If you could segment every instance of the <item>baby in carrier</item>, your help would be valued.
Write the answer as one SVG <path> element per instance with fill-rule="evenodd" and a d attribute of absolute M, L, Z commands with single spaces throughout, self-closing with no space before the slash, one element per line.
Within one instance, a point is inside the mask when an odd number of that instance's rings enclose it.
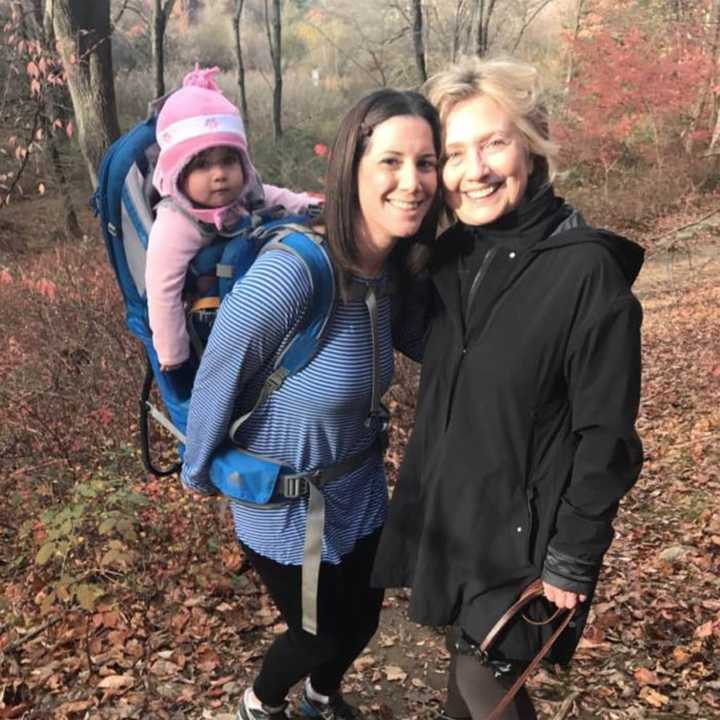
<path fill-rule="evenodd" d="M 146 284 L 150 327 L 161 370 L 168 371 L 178 368 L 190 357 L 190 339 L 186 325 L 183 295 L 188 268 L 195 255 L 221 233 L 231 231 L 246 214 L 263 208 L 281 205 L 289 212 L 302 213 L 318 201 L 309 195 L 262 184 L 249 158 L 245 130 L 239 111 L 222 93 L 213 79 L 219 68 L 201 70 L 197 68 L 184 78 L 183 87 L 168 98 L 158 115 L 156 133 L 160 151 L 152 182 L 164 199 L 158 204 L 148 243 L 146 266 Z"/>

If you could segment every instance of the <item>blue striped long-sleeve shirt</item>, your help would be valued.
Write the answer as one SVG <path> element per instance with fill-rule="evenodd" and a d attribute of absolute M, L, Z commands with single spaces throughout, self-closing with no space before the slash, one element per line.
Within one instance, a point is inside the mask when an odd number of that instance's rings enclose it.
<path fill-rule="evenodd" d="M 313 291 L 302 261 L 290 253 L 274 249 L 260 256 L 223 302 L 195 380 L 190 407 L 182 479 L 188 488 L 211 493 L 208 471 L 212 453 L 225 438 L 231 420 L 251 408 L 278 353 L 285 347 L 308 306 Z M 330 466 L 363 451 L 377 440 L 379 421 L 365 427 L 371 400 L 372 370 L 372 344 L 369 315 L 362 299 L 337 303 L 316 356 L 304 369 L 292 376 L 258 408 L 237 434 L 239 443 L 249 451 L 273 459 L 299 472 Z M 337 564 L 353 547 L 356 541 L 383 525 L 388 495 L 380 450 L 359 467 L 322 487 L 326 505 L 322 560 Z M 257 552 L 283 564 L 302 564 L 308 498 L 300 498 L 279 506 L 254 506 L 231 502 L 237 537 Z M 390 297 L 381 297 L 377 303 L 382 392 L 388 388 L 393 372 Z"/>

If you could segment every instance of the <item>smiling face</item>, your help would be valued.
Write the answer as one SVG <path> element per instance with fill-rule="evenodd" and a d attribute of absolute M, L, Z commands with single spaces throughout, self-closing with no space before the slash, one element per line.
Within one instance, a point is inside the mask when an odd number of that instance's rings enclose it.
<path fill-rule="evenodd" d="M 459 102 L 449 111 L 445 127 L 443 180 L 447 204 L 461 222 L 471 225 L 484 225 L 495 221 L 518 206 L 523 198 L 532 166 L 526 140 L 513 124 L 508 114 L 490 97 L 482 95 Z"/>
<path fill-rule="evenodd" d="M 435 198 L 438 185 L 438 161 L 431 128 L 426 120 L 417 116 L 399 115 L 390 118 L 374 127 L 368 146 L 358 164 L 357 177 L 359 213 L 357 238 L 359 258 L 366 272 L 373 272 L 373 268 L 379 268 L 398 238 L 412 236 L 418 231 Z"/>
<path fill-rule="evenodd" d="M 191 201 L 203 207 L 218 208 L 228 205 L 235 201 L 241 193 L 245 184 L 245 178 L 239 153 L 233 148 L 220 146 L 208 149 L 195 156 L 183 173 L 181 181 L 181 190 Z"/>

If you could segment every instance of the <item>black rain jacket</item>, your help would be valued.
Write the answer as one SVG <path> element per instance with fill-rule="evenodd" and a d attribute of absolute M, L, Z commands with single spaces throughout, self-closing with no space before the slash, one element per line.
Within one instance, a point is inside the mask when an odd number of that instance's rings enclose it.
<path fill-rule="evenodd" d="M 616 234 L 579 225 L 576 213 L 549 237 L 512 256 L 512 267 L 501 284 L 492 282 L 494 297 L 483 297 L 483 286 L 495 263 L 484 263 L 474 280 L 468 309 L 461 307 L 457 249 L 468 229 L 457 223 L 437 243 L 444 252 L 432 269 L 433 300 L 423 361 L 415 428 L 407 448 L 375 564 L 375 585 L 411 587 L 410 617 L 421 624 L 440 625 L 457 624 L 478 643 L 531 579 L 540 577 L 561 588 L 592 595 L 603 556 L 613 537 L 612 523 L 620 500 L 636 481 L 642 462 L 642 448 L 634 427 L 639 402 L 641 306 L 630 290 L 642 264 L 643 249 Z M 549 630 L 519 623 L 499 641 L 494 655 L 499 659 L 529 660 Z M 588 602 L 554 650 L 554 661 L 569 661 L 585 624 Z"/>

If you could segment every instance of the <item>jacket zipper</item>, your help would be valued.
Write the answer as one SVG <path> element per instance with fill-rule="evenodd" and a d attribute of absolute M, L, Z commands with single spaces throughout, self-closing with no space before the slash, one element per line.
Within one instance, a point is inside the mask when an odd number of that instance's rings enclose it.
<path fill-rule="evenodd" d="M 494 247 L 486 252 L 480 267 L 473 280 L 468 297 L 467 305 L 464 309 L 463 338 L 463 343 L 453 378 L 447 408 L 445 424 L 446 431 L 450 421 L 451 411 L 453 405 L 455 392 L 458 378 L 462 363 L 467 353 L 467 344 L 468 324 L 470 308 L 475 295 L 481 283 L 486 276 L 490 264 L 498 249 Z"/>
<path fill-rule="evenodd" d="M 497 252 L 497 247 L 493 247 L 486 252 L 480 267 L 475 276 L 468 297 L 468 299 L 464 314 L 465 320 L 465 335 L 467 335 L 467 328 L 471 306 L 478 289 L 481 283 L 486 276 L 490 264 Z"/>
<path fill-rule="evenodd" d="M 532 550 L 531 542 L 533 538 L 533 534 L 535 527 L 535 517 L 533 509 L 533 504 L 535 493 L 534 485 L 526 489 L 526 500 L 528 521 L 524 539 L 525 557 L 530 563 L 533 563 L 534 559 L 531 554 Z"/>

